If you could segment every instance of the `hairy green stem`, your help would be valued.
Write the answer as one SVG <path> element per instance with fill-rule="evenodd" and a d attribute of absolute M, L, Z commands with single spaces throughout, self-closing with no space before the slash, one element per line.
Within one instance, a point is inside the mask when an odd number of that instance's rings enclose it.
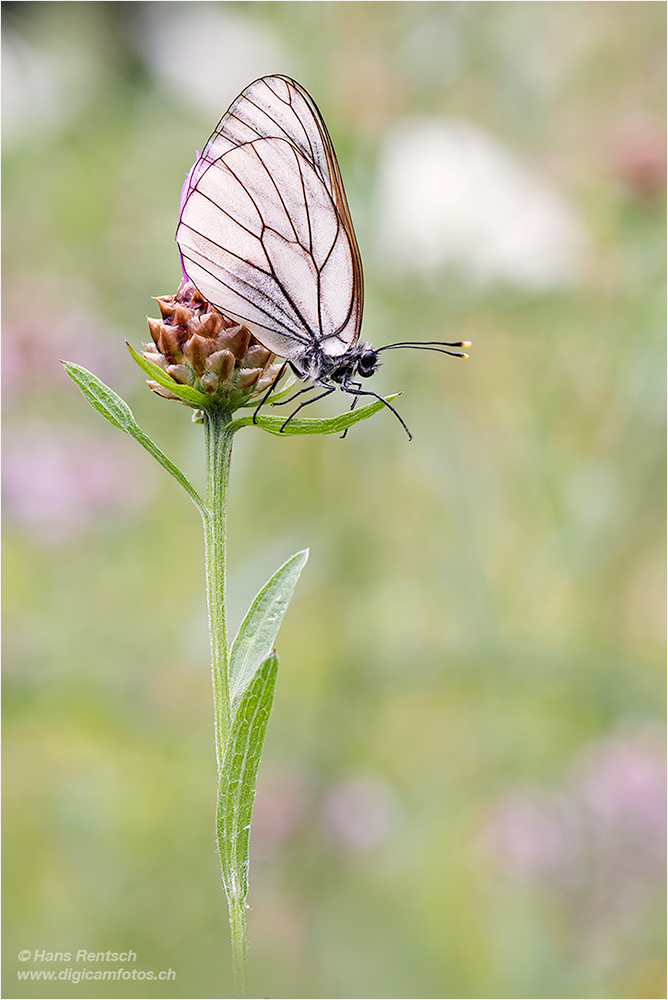
<path fill-rule="evenodd" d="M 223 410 L 205 411 L 204 418 L 206 449 L 206 512 L 204 517 L 207 594 L 212 664 L 212 679 L 215 715 L 217 760 L 219 773 L 222 765 L 225 745 L 230 726 L 230 706 L 225 596 L 226 598 L 226 522 L 229 473 L 233 433 L 228 432 L 229 415 Z"/>
<path fill-rule="evenodd" d="M 240 872 L 224 870 L 229 862 L 229 853 L 224 850 L 224 817 L 221 811 L 221 790 L 224 780 L 223 763 L 232 723 L 230 699 L 228 647 L 226 621 L 226 519 L 230 463 L 234 430 L 230 426 L 230 415 L 228 411 L 216 409 L 204 412 L 204 421 L 206 448 L 206 510 L 203 517 L 205 534 L 207 595 L 211 649 L 216 749 L 219 790 L 216 826 L 222 879 L 228 902 L 235 990 L 240 995 L 247 993 L 247 935 L 245 905 L 245 897 L 231 891 L 232 887 L 243 883 Z"/>
<path fill-rule="evenodd" d="M 247 993 L 247 957 L 248 947 L 246 909 L 245 899 L 234 899 L 228 898 L 230 928 L 232 947 L 233 973 L 236 993 L 242 996 Z"/>

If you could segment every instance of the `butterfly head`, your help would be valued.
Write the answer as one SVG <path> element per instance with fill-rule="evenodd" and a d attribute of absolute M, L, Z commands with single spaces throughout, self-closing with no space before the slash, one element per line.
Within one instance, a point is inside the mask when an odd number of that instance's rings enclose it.
<path fill-rule="evenodd" d="M 381 362 L 377 351 L 368 344 L 362 344 L 360 350 L 357 363 L 357 373 L 364 378 L 370 378 L 380 367 Z"/>

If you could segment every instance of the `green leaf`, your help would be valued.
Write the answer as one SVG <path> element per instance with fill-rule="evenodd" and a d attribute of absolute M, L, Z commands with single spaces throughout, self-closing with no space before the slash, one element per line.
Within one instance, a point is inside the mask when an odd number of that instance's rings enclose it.
<path fill-rule="evenodd" d="M 279 436 L 290 436 L 300 434 L 332 434 L 344 431 L 355 423 L 368 418 L 385 407 L 385 401 L 378 399 L 364 406 L 330 418 L 306 417 L 295 417 L 283 428 L 287 418 L 283 416 L 277 416 L 261 413 L 255 419 L 250 415 L 241 417 L 234 420 L 230 423 L 229 428 L 234 431 L 254 423 L 263 430 Z M 386 397 L 386 402 L 390 402 L 401 394 L 396 393 Z"/>
<path fill-rule="evenodd" d="M 200 407 L 205 407 L 211 404 L 210 397 L 190 386 L 177 383 L 162 369 L 136 352 L 130 344 L 126 342 L 129 352 L 138 366 L 156 382 L 186 403 Z"/>
<path fill-rule="evenodd" d="M 128 404 L 97 377 L 82 367 L 72 363 L 61 361 L 67 373 L 77 385 L 90 404 L 115 426 L 133 437 L 183 487 L 203 515 L 207 512 L 204 503 L 195 488 L 177 467 L 167 457 L 138 425 Z"/>
<path fill-rule="evenodd" d="M 125 401 L 93 374 L 78 365 L 64 361 L 61 361 L 67 373 L 78 386 L 85 397 L 92 406 L 108 420 L 117 427 L 127 433 L 131 433 L 131 429 L 137 426 L 135 419 L 129 406 Z"/>
<path fill-rule="evenodd" d="M 296 554 L 284 563 L 257 595 L 243 621 L 231 647 L 229 677 L 232 710 L 273 648 L 277 634 L 298 580 L 309 554 L 307 549 Z"/>
<path fill-rule="evenodd" d="M 218 837 L 224 886 L 229 899 L 244 900 L 248 890 L 248 851 L 250 828 L 257 776 L 265 734 L 272 706 L 279 662 L 274 651 L 263 662 L 241 698 L 232 723 L 221 767 L 217 819 Z"/>

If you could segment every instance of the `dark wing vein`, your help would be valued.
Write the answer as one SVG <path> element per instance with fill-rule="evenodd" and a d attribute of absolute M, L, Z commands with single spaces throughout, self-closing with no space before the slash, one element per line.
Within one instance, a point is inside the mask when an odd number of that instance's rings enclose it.
<path fill-rule="evenodd" d="M 267 326 L 268 331 L 280 326 L 289 337 L 302 343 L 307 344 L 309 340 L 281 321 L 274 313 L 280 311 L 288 320 L 292 319 L 278 301 L 274 299 L 259 287 L 247 281 L 239 275 L 231 273 L 219 261 L 212 261 L 203 254 L 198 254 L 202 259 L 207 261 L 215 267 L 215 272 L 204 266 L 201 262 L 190 257 L 186 251 L 182 251 L 183 257 L 202 269 L 220 285 L 247 302 L 272 321 L 273 326 Z M 223 278 L 222 274 L 228 275 L 236 283 L 249 289 L 253 294 L 247 294 Z M 275 307 L 274 312 L 256 300 L 260 297 Z M 274 276 L 274 280 L 283 293 L 282 284 Z M 221 304 L 220 308 L 224 311 L 232 311 L 229 306 L 225 307 Z M 304 327 L 308 333 L 308 327 Z"/>
<path fill-rule="evenodd" d="M 229 111 L 224 117 L 223 121 L 227 122 L 231 118 L 233 118 L 253 132 L 260 138 L 264 138 L 263 134 L 255 127 L 241 118 L 233 111 Z M 217 129 L 216 134 L 233 141 L 231 137 L 222 129 Z M 240 143 L 236 145 L 244 145 Z"/>
<path fill-rule="evenodd" d="M 250 229 L 246 226 L 203 191 L 196 187 L 195 189 L 200 196 L 208 201 L 218 210 L 251 236 L 253 238 L 261 242 L 261 237 L 259 237 Z M 205 236 L 212 244 L 217 242 L 205 234 L 201 233 L 199 235 Z M 194 232 L 197 231 L 187 223 L 183 223 Z M 229 249 L 221 247 L 221 249 Z M 227 251 L 231 253 L 232 251 Z"/>
<path fill-rule="evenodd" d="M 299 92 L 307 98 L 306 103 L 309 110 L 316 125 L 317 130 L 321 136 L 322 132 L 318 118 L 319 113 L 316 108 L 317 115 L 313 113 L 312 103 L 309 97 L 303 89 L 298 87 L 295 82 L 286 77 L 282 77 L 288 85 L 289 103 L 295 117 L 299 120 L 298 114 L 294 110 L 292 96 L 294 92 Z M 309 133 L 304 129 L 307 143 L 310 151 L 313 164 L 316 169 L 316 165 L 317 161 Z"/>
<path fill-rule="evenodd" d="M 295 225 L 287 206 L 276 182 L 272 174 L 255 146 L 255 140 L 248 144 L 253 147 L 253 151 L 262 165 L 274 188 L 282 205 L 295 237 L 295 241 L 301 246 L 300 240 L 296 230 Z M 291 150 L 294 152 L 294 147 L 290 145 Z"/>
<path fill-rule="evenodd" d="M 276 274 L 271 257 L 266 248 L 263 241 L 264 232 L 268 229 L 280 236 L 281 234 L 267 225 L 264 220 L 261 208 L 251 193 L 231 167 L 226 163 L 226 167 L 243 187 L 257 210 L 262 222 L 263 229 L 260 237 L 271 271 L 271 275 L 288 303 L 294 311 L 304 329 L 313 335 L 309 324 L 290 294 Z M 295 242 L 301 246 L 291 218 L 280 194 L 276 188 L 295 236 Z M 265 164 L 254 149 L 256 154 L 266 173 L 270 176 Z M 253 142 L 247 144 L 253 146 Z"/>
<path fill-rule="evenodd" d="M 315 261 L 313 250 L 313 246 L 311 222 L 309 208 L 299 155 L 296 155 L 297 170 L 299 175 L 303 198 L 308 234 L 308 248 L 304 247 L 310 255 L 316 269 L 319 274 L 319 270 Z M 293 150 L 296 154 L 297 150 Z"/>
<path fill-rule="evenodd" d="M 181 225 L 228 255 L 235 258 L 248 267 L 253 269 L 268 278 L 275 277 L 271 272 L 260 267 L 256 264 L 241 256 L 227 246 L 223 246 L 210 236 L 198 230 L 188 222 L 182 221 Z M 205 259 L 209 261 L 212 265 L 216 265 L 217 262 L 196 248 L 192 248 Z"/>
<path fill-rule="evenodd" d="M 293 136 L 271 115 L 267 109 L 262 107 L 246 95 L 245 100 L 263 114 L 271 121 L 272 121 L 275 127 L 281 131 L 286 138 L 288 140 L 294 145 L 296 144 Z M 308 142 L 308 137 L 304 131 L 304 135 Z M 263 137 L 272 137 L 270 133 Z M 277 99 L 282 101 L 282 99 L 276 95 Z M 261 136 L 261 133 L 257 134 Z"/>
<path fill-rule="evenodd" d="M 287 77 L 279 76 L 287 84 L 289 98 L 287 102 L 272 90 L 272 96 L 291 110 L 295 120 L 299 125 L 304 139 L 299 145 L 295 139 L 295 134 L 290 132 L 278 121 L 271 114 L 268 109 L 263 107 L 245 93 L 243 99 L 272 121 L 274 125 L 300 153 L 300 144 L 304 150 L 308 147 L 312 164 L 320 175 L 317 157 L 313 147 L 309 133 L 304 127 L 293 106 L 292 97 L 293 92 L 300 91 L 304 99 L 320 137 L 324 139 L 323 130 L 324 122 L 312 101 L 306 93 Z M 234 117 L 257 133 L 259 137 L 271 138 L 270 134 L 263 135 L 259 130 L 242 119 L 232 112 L 229 116 Z"/>

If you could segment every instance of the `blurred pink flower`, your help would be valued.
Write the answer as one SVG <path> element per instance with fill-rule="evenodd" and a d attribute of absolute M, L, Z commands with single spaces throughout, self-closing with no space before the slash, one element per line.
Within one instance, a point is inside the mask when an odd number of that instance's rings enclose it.
<path fill-rule="evenodd" d="M 121 330 L 110 327 L 78 305 L 62 304 L 68 300 L 68 291 L 57 285 L 37 284 L 14 277 L 3 304 L 3 360 L 2 381 L 6 405 L 33 393 L 43 393 L 44 389 L 54 386 L 71 389 L 71 382 L 58 362 L 60 358 L 73 361 L 97 373 L 104 380 L 119 378 L 125 338 Z"/>
<path fill-rule="evenodd" d="M 322 799 L 317 795 L 313 780 L 301 772 L 286 771 L 260 775 L 251 831 L 251 845 L 253 853 L 258 856 L 269 855 L 275 852 L 294 834 L 319 816 L 321 825 L 329 841 L 352 850 L 361 850 L 377 846 L 389 837 L 397 811 L 396 799 L 393 790 L 383 779 L 372 775 L 343 781 L 326 790 Z"/>
<path fill-rule="evenodd" d="M 664 123 L 648 115 L 638 113 L 626 119 L 616 131 L 611 144 L 611 155 L 613 167 L 619 178 L 632 193 L 642 198 L 651 198 L 662 193 L 666 184 L 666 140 Z"/>
<path fill-rule="evenodd" d="M 299 772 L 290 770 L 267 772 L 261 770 L 259 777 L 251 830 L 251 850 L 254 855 L 271 855 L 304 823 L 312 798 L 311 784 L 306 776 Z"/>
<path fill-rule="evenodd" d="M 495 807 L 485 834 L 486 847 L 492 858 L 515 877 L 523 881 L 529 881 L 552 870 L 565 853 L 564 835 L 553 801 L 533 790 L 518 790 L 507 794 Z"/>
<path fill-rule="evenodd" d="M 334 839 L 348 848 L 359 850 L 376 846 L 385 840 L 390 833 L 396 813 L 396 798 L 391 788 L 383 779 L 376 777 L 363 777 L 342 782 L 329 791 L 324 801 L 322 814 L 326 832 Z"/>
<path fill-rule="evenodd" d="M 632 836 L 643 837 L 643 830 L 662 834 L 665 826 L 665 765 L 661 748 L 643 737 L 632 740 L 619 737 L 609 739 L 591 748 L 577 768 L 571 780 L 573 790 L 599 827 L 623 827 Z"/>
<path fill-rule="evenodd" d="M 576 909 L 583 920 L 609 922 L 634 911 L 664 880 L 666 820 L 665 755 L 659 741 L 643 732 L 633 736 L 608 738 L 592 744 L 574 764 L 561 786 L 548 792 L 529 788 L 509 792 L 495 805 L 485 827 L 483 839 L 486 851 L 499 867 L 515 878 L 549 885 Z"/>
<path fill-rule="evenodd" d="M 74 429 L 34 423 L 11 433 L 5 431 L 3 492 L 6 517 L 30 532 L 41 542 L 59 542 L 84 532 L 96 521 L 129 513 L 147 500 L 152 488 L 152 473 L 141 454 L 134 455 L 132 442 L 101 435 L 97 436 Z"/>

